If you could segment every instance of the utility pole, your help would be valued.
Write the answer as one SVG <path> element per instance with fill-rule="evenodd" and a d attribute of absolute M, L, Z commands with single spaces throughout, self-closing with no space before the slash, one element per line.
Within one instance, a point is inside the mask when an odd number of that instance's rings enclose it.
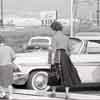
<path fill-rule="evenodd" d="M 1 0 L 1 17 L 0 22 L 0 26 L 3 26 L 3 0 Z"/>
<path fill-rule="evenodd" d="M 73 16 L 73 0 L 71 0 L 70 4 L 71 2 L 70 9 L 70 36 L 73 37 L 74 36 L 73 27 L 73 19 L 74 21 Z"/>
<path fill-rule="evenodd" d="M 100 0 L 97 0 L 97 26 L 99 26 L 100 22 L 99 17 L 100 19 L 99 15 L 100 11 Z"/>

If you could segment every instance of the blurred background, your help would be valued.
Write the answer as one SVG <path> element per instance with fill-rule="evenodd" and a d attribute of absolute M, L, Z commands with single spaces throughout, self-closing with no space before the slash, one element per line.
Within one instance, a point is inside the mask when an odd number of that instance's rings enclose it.
<path fill-rule="evenodd" d="M 25 44 L 29 39 L 29 38 L 35 35 L 47 35 L 52 36 L 53 33 L 49 27 L 51 23 L 55 20 L 57 20 L 63 24 L 64 28 L 64 30 L 63 30 L 65 34 L 70 34 L 71 20 L 70 22 L 71 8 L 71 0 L 37 0 L 34 2 L 33 0 L 27 1 L 29 0 L 0 0 L 0 34 L 1 34 L 7 39 L 7 43 L 12 46 L 15 50 L 16 52 L 20 52 L 21 49 L 24 43 Z M 100 28 L 100 0 L 73 0 L 73 34 L 76 35 L 93 35 L 99 36 Z M 90 33 L 86 33 L 87 32 L 91 32 Z M 81 32 L 81 34 L 78 33 Z M 86 32 L 84 33 L 82 32 Z"/>

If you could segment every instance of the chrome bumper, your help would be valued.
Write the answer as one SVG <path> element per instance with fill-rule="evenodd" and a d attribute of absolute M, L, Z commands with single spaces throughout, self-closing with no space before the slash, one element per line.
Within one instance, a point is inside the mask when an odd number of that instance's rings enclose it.
<path fill-rule="evenodd" d="M 29 76 L 24 73 L 20 72 L 16 72 L 14 73 L 13 74 L 13 84 L 16 85 L 24 85 L 27 81 L 28 77 Z"/>

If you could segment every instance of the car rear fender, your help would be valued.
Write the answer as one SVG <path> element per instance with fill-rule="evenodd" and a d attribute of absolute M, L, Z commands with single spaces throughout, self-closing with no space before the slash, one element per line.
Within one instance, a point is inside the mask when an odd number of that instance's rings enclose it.
<path fill-rule="evenodd" d="M 34 70 L 31 70 L 28 75 L 29 75 L 33 72 L 44 71 L 45 72 L 49 72 L 51 70 L 47 69 L 38 69 Z"/>
<path fill-rule="evenodd" d="M 20 65 L 20 69 L 22 73 L 28 74 L 33 71 L 40 70 L 50 70 L 51 66 L 52 65 L 38 65 L 30 66 L 26 66 Z"/>

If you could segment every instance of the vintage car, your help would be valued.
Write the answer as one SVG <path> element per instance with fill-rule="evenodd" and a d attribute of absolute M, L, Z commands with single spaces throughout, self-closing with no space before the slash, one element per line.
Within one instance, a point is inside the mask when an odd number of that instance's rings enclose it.
<path fill-rule="evenodd" d="M 16 58 L 14 62 L 18 67 L 20 71 L 21 72 L 14 72 L 14 83 L 12 84 L 18 85 L 22 85 L 26 84 L 28 88 L 33 89 L 44 90 L 48 90 L 49 86 L 47 86 L 48 80 L 48 73 L 47 73 L 49 70 L 51 66 L 49 54 L 49 48 L 51 44 L 51 39 L 50 37 L 36 36 L 37 37 L 32 37 L 28 42 L 26 46 L 24 46 L 24 50 L 23 53 L 16 54 Z"/>
<path fill-rule="evenodd" d="M 48 85 L 48 74 L 50 71 L 53 60 L 54 55 L 50 53 L 51 41 L 51 37 L 48 37 L 39 36 L 35 37 L 32 37 L 29 41 L 26 47 L 24 52 L 16 55 L 15 63 L 18 67 L 20 70 L 20 72 L 15 72 L 14 75 L 14 84 L 21 85 L 25 84 L 29 87 L 27 88 L 38 90 L 47 90 L 51 87 L 49 86 Z M 70 42 L 71 56 L 70 56 L 72 61 L 76 68 L 78 72 L 79 76 L 82 81 L 82 83 L 99 83 L 100 81 L 100 53 L 100 45 L 98 41 L 96 39 L 96 41 L 90 38 L 90 39 L 83 38 L 77 37 L 72 37 L 74 38 L 70 38 Z"/>
<path fill-rule="evenodd" d="M 96 83 L 100 83 L 100 76 L 99 78 L 100 74 L 100 37 L 96 36 L 76 36 L 76 38 L 78 38 L 84 41 L 84 40 L 87 41 L 85 48 L 86 48 L 86 52 L 82 54 L 78 54 L 74 55 L 72 53 L 71 58 L 74 64 L 78 71 L 80 77 L 82 81 L 82 83 L 89 83 L 87 84 L 91 83 L 89 84 L 94 83 L 94 84 Z"/>

